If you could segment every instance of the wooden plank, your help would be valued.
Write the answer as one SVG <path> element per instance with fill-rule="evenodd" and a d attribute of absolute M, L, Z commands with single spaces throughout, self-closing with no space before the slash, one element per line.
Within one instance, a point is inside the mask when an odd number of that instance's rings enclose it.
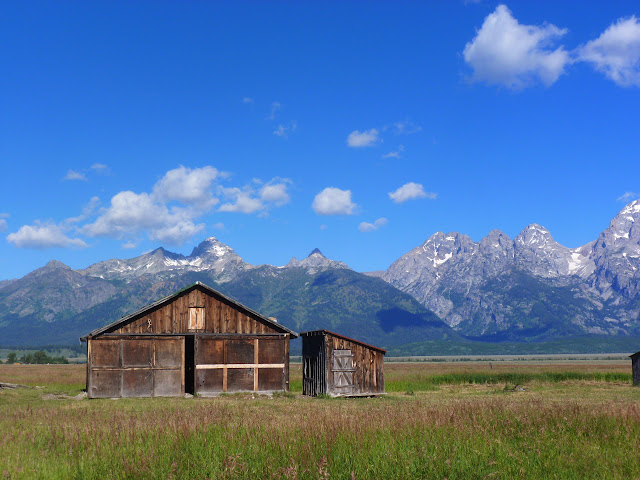
<path fill-rule="evenodd" d="M 94 339 L 92 349 L 92 362 L 93 366 L 108 366 L 119 367 L 122 365 L 120 351 L 120 339 Z"/>
<path fill-rule="evenodd" d="M 123 386 L 122 391 L 122 397 L 149 397 L 153 395 L 153 371 L 150 367 L 148 368 L 124 369 L 122 373 Z"/>
<path fill-rule="evenodd" d="M 157 337 L 154 339 L 155 347 L 155 357 L 154 366 L 158 368 L 167 368 L 171 367 L 175 368 L 184 366 L 183 358 L 184 354 L 184 337 Z"/>
<path fill-rule="evenodd" d="M 198 352 L 196 365 L 203 364 L 224 364 L 224 358 L 225 340 L 217 338 L 208 338 L 197 336 Z"/>
<path fill-rule="evenodd" d="M 216 394 L 225 391 L 225 387 L 223 379 L 223 369 L 218 370 L 196 370 L 195 374 L 196 380 L 196 393 L 201 394 Z"/>
<path fill-rule="evenodd" d="M 258 391 L 258 380 L 259 374 L 258 370 L 259 356 L 259 340 L 256 338 L 254 341 L 254 365 L 255 363 L 254 370 L 254 384 L 253 389 L 254 391 Z"/>
<path fill-rule="evenodd" d="M 225 368 L 222 370 L 223 374 L 223 386 L 222 390 L 223 392 L 227 392 L 228 390 L 228 370 L 229 369 Z"/>
<path fill-rule="evenodd" d="M 90 398 L 112 398 L 121 396 L 122 372 L 121 370 L 101 370 L 93 369 L 91 373 L 91 390 L 89 394 Z"/>
<path fill-rule="evenodd" d="M 254 368 L 248 368 L 245 364 L 245 368 L 224 369 L 227 373 L 227 387 L 226 391 L 232 392 L 243 391 L 251 391 L 254 385 L 253 376 Z"/>
<path fill-rule="evenodd" d="M 186 371 L 185 373 L 186 367 L 186 358 L 185 354 L 186 346 L 186 338 L 182 338 L 181 345 L 181 391 L 182 393 L 186 392 L 186 386 L 185 379 Z"/>
<path fill-rule="evenodd" d="M 179 317 L 178 302 L 175 300 L 171 302 L 170 306 L 172 313 L 172 331 L 175 333 L 180 332 Z"/>
<path fill-rule="evenodd" d="M 138 339 L 125 339 L 121 340 L 122 344 L 122 367 L 152 367 L 153 351 L 153 339 L 148 339 L 140 338 Z"/>
<path fill-rule="evenodd" d="M 238 338 L 238 339 L 226 339 L 227 358 L 225 363 L 234 364 L 254 364 L 254 340 Z"/>
<path fill-rule="evenodd" d="M 213 323 L 213 327 L 212 331 L 218 333 L 222 332 L 221 331 L 222 326 L 221 328 L 222 323 L 221 318 L 221 305 L 219 301 L 215 300 L 213 300 L 214 306 L 213 305 L 214 310 L 213 317 L 214 322 Z"/>
<path fill-rule="evenodd" d="M 86 390 L 89 397 L 91 398 L 91 379 L 92 357 L 92 351 L 91 347 L 93 340 L 88 338 L 87 343 L 87 348 L 86 353 L 87 353 L 86 376 Z"/>
<path fill-rule="evenodd" d="M 284 372 L 283 387 L 284 391 L 289 391 L 289 377 L 290 369 L 289 364 L 290 360 L 289 349 L 289 340 L 290 342 L 289 334 L 286 334 L 284 344 L 284 364 L 285 362 Z"/>
<path fill-rule="evenodd" d="M 283 386 L 283 369 L 267 369 L 259 368 L 258 371 L 259 371 L 258 375 L 259 381 L 257 382 L 256 391 L 275 391 L 282 390 Z"/>
<path fill-rule="evenodd" d="M 228 382 L 228 369 L 224 367 L 223 372 L 223 392 L 227 392 Z M 223 342 L 224 348 L 223 353 L 224 351 L 223 361 L 226 365 L 228 362 L 228 353 L 227 342 L 225 341 Z"/>
<path fill-rule="evenodd" d="M 202 364 L 196 365 L 196 369 L 202 369 L 200 370 L 211 369 L 242 369 L 258 367 L 258 368 L 271 369 L 282 369 L 285 367 L 285 363 L 263 364 L 248 364 L 245 363 L 241 364 Z"/>
<path fill-rule="evenodd" d="M 184 388 L 183 369 L 179 370 L 155 369 L 153 373 L 154 386 L 153 391 L 153 396 L 180 396 L 184 395 Z"/>
<path fill-rule="evenodd" d="M 262 338 L 259 340 L 260 346 L 258 363 L 278 363 L 283 361 L 285 357 L 285 338 Z"/>

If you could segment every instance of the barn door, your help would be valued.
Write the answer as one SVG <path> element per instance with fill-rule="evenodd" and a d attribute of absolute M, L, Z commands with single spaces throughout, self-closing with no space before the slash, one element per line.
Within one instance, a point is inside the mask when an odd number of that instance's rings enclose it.
<path fill-rule="evenodd" d="M 183 365 L 184 345 L 184 337 L 164 337 L 148 336 L 116 337 L 103 337 L 89 341 L 89 377 L 88 394 L 90 398 L 130 397 L 179 396 L 184 394 L 184 369 Z"/>
<path fill-rule="evenodd" d="M 264 392 L 287 390 L 287 357 L 285 336 L 261 337 L 247 335 L 231 337 L 202 334 L 195 336 L 195 381 L 194 390 L 197 395 L 215 395 L 225 392 L 257 391 Z"/>
<path fill-rule="evenodd" d="M 334 389 L 336 394 L 349 394 L 353 393 L 354 387 L 354 383 L 353 379 L 355 370 L 353 361 L 354 357 L 350 349 L 337 349 L 333 351 L 333 361 L 332 365 Z"/>

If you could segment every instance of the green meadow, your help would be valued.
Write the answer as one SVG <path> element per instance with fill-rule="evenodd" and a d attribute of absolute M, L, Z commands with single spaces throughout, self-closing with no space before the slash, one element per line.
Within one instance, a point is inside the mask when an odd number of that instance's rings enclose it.
<path fill-rule="evenodd" d="M 378 398 L 339 399 L 302 397 L 300 365 L 292 365 L 292 393 L 268 397 L 249 394 L 225 395 L 215 398 L 172 398 L 89 400 L 82 397 L 85 369 L 80 365 L 0 365 L 0 382 L 18 383 L 38 388 L 0 389 L 0 474 L 6 479 L 32 478 L 73 479 L 255 479 L 412 479 L 529 479 L 640 478 L 640 388 L 632 387 L 629 361 L 573 362 L 499 362 L 451 362 L 391 363 L 385 364 L 386 396 Z"/>

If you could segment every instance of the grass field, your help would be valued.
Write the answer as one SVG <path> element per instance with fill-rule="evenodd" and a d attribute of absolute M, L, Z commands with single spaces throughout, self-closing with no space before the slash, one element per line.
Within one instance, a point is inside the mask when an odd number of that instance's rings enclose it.
<path fill-rule="evenodd" d="M 629 361 L 521 362 L 390 363 L 384 366 L 388 396 L 371 399 L 302 398 L 300 365 L 292 365 L 292 394 L 269 398 L 243 394 L 215 398 L 90 400 L 76 398 L 84 386 L 85 367 L 77 365 L 0 365 L 0 382 L 20 383 L 44 388 L 0 390 L 0 473 L 6 478 L 115 479 L 141 478 L 176 479 L 233 478 L 338 479 L 419 478 L 456 479 L 549 478 L 640 479 L 640 388 L 632 387 Z"/>

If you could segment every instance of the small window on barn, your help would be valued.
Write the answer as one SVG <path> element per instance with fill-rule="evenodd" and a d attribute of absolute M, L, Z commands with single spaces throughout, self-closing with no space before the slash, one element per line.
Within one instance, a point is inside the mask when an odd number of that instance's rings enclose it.
<path fill-rule="evenodd" d="M 189 307 L 189 317 L 188 330 L 204 330 L 204 325 L 205 311 L 204 307 Z"/>

